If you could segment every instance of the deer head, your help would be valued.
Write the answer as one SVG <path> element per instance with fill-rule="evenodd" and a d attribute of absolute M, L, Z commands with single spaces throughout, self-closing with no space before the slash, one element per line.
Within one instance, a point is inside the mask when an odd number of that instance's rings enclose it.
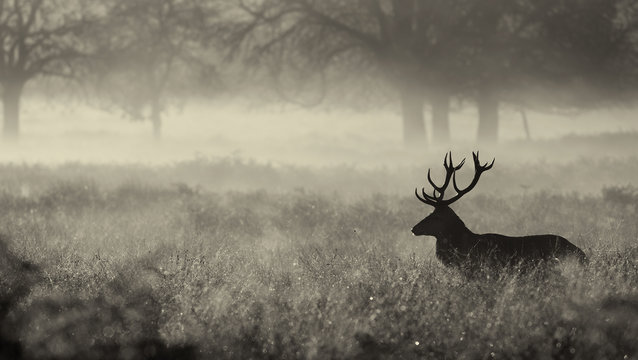
<path fill-rule="evenodd" d="M 478 150 L 473 156 L 475 171 L 474 177 L 471 183 L 464 189 L 460 189 L 457 184 L 456 177 L 456 171 L 460 170 L 465 162 L 464 158 L 458 165 L 454 165 L 451 152 L 447 153 L 444 159 L 444 166 L 446 173 L 443 185 L 437 186 L 432 179 L 430 169 L 428 169 L 427 177 L 428 181 L 433 188 L 431 195 L 426 192 L 425 188 L 421 188 L 421 196 L 417 188 L 414 195 L 422 202 L 435 208 L 434 211 L 412 228 L 413 235 L 428 235 L 437 237 L 437 239 L 444 239 L 451 238 L 450 234 L 454 234 L 460 231 L 467 231 L 467 229 L 461 220 L 449 206 L 474 188 L 478 182 L 482 173 L 492 168 L 495 158 L 491 163 L 482 165 L 480 164 Z M 445 200 L 445 192 L 451 182 L 457 194 Z"/>

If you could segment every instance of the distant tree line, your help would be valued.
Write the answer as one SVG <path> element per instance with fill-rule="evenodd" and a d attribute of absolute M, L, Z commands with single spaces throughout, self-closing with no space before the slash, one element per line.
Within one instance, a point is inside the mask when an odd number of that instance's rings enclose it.
<path fill-rule="evenodd" d="M 151 121 L 155 136 L 160 136 L 163 113 L 171 103 L 182 101 L 195 94 L 211 96 L 226 89 L 225 83 L 263 82 L 281 100 L 310 105 L 320 104 L 331 93 L 358 83 L 372 82 L 392 93 L 402 114 L 404 143 L 409 146 L 426 144 L 425 108 L 431 109 L 432 140 L 450 142 L 449 113 L 453 102 L 475 102 L 479 121 L 477 140 L 484 142 L 497 141 L 500 104 L 511 104 L 520 109 L 534 108 L 567 109 L 633 104 L 638 86 L 638 1 L 627 0 L 231 0 L 0 0 L 0 81 L 4 112 L 4 136 L 15 139 L 19 133 L 19 101 L 27 81 L 42 76 L 57 76 L 80 84 L 104 106 L 115 107 L 134 119 Z M 362 87 L 355 91 L 371 91 Z"/>

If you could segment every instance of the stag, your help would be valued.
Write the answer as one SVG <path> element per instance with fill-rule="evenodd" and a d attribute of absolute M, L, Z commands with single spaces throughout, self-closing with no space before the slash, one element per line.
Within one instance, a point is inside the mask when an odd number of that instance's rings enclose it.
<path fill-rule="evenodd" d="M 457 165 L 453 164 L 451 151 L 444 158 L 445 178 L 441 187 L 435 184 L 428 169 L 427 178 L 433 189 L 431 196 L 423 187 L 420 196 L 417 188 L 414 195 L 422 202 L 433 207 L 434 211 L 412 228 L 412 234 L 417 235 L 427 235 L 436 237 L 436 256 L 444 265 L 459 268 L 472 268 L 476 265 L 493 265 L 536 264 L 543 261 L 560 259 L 572 256 L 577 258 L 582 263 L 586 263 L 587 259 L 583 251 L 563 237 L 556 235 L 538 235 L 514 237 L 491 233 L 483 234 L 476 234 L 469 230 L 463 222 L 449 206 L 473 189 L 477 184 L 482 173 L 493 167 L 495 159 L 490 163 L 480 164 L 479 155 L 478 151 L 472 153 L 474 162 L 475 172 L 473 180 L 466 188 L 460 189 L 457 184 L 456 173 L 465 164 L 465 158 Z M 451 183 L 456 192 L 454 196 L 444 200 L 445 192 Z"/>

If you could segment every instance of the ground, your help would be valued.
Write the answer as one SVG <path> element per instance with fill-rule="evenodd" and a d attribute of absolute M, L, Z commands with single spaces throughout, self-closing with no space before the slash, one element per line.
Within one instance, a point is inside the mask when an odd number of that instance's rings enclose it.
<path fill-rule="evenodd" d="M 132 359 L 164 355 L 170 358 L 321 358 L 582 359 L 626 359 L 638 356 L 638 191 L 629 181 L 638 161 L 630 157 L 621 159 L 583 160 L 567 163 L 532 163 L 525 165 L 496 164 L 494 171 L 484 174 L 478 187 L 453 206 L 472 231 L 514 234 L 558 233 L 585 250 L 591 261 L 587 267 L 570 262 L 556 263 L 549 271 L 492 273 L 487 271 L 470 278 L 441 265 L 433 255 L 434 238 L 411 236 L 409 229 L 431 211 L 412 196 L 413 186 L 425 183 L 423 169 L 411 169 L 419 183 L 390 169 L 276 167 L 235 159 L 197 160 L 159 167 L 132 165 L 1 165 L 0 230 L 4 249 L 0 249 L 2 350 L 21 351 L 24 358 L 103 358 L 107 356 Z M 533 173 L 543 176 L 525 188 Z M 609 170 L 620 173 L 610 183 Z M 578 174 L 588 177 L 579 183 Z"/>

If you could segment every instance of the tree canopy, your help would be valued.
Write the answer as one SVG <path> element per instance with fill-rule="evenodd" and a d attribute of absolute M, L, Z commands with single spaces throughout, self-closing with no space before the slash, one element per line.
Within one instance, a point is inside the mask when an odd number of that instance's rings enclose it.
<path fill-rule="evenodd" d="M 103 103 L 116 107 L 133 119 L 152 121 L 155 135 L 159 136 L 163 113 L 170 104 L 190 96 L 209 96 L 222 87 L 222 77 L 237 88 L 252 81 L 266 81 L 276 98 L 308 107 L 322 103 L 331 93 L 352 92 L 364 99 L 372 93 L 390 94 L 401 114 L 405 144 L 420 147 L 427 141 L 424 110 L 430 106 L 433 141 L 450 141 L 449 114 L 453 100 L 476 103 L 479 124 L 477 137 L 481 141 L 497 141 L 500 104 L 512 104 L 518 108 L 571 109 L 633 103 L 637 86 L 638 5 L 634 0 L 373 0 L 241 0 L 227 1 L 181 0 L 0 0 L 0 83 L 3 89 L 5 135 L 18 136 L 19 102 L 25 83 L 38 76 L 80 77 Z"/>

